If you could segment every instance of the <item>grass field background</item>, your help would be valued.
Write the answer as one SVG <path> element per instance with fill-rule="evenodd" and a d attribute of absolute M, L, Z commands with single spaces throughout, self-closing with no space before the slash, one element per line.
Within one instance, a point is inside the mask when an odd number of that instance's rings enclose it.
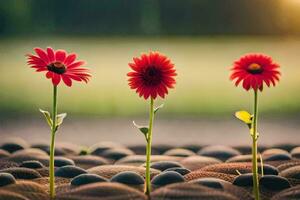
<path fill-rule="evenodd" d="M 26 116 L 38 112 L 38 108 L 51 110 L 52 86 L 43 73 L 37 73 L 26 65 L 25 53 L 33 53 L 33 48 L 37 46 L 44 48 L 50 46 L 56 49 L 62 48 L 68 51 L 78 53 L 80 59 L 86 60 L 94 76 L 88 84 L 75 83 L 71 89 L 61 84 L 59 88 L 59 111 L 74 115 L 93 116 L 122 116 L 145 115 L 149 105 L 128 88 L 126 74 L 129 70 L 127 63 L 131 61 L 133 56 L 139 56 L 141 52 L 147 52 L 151 50 L 157 50 L 169 56 L 178 70 L 176 90 L 171 90 L 166 100 L 159 100 L 158 104 L 165 101 L 165 106 L 161 114 L 169 116 L 184 116 L 188 115 L 207 116 L 227 116 L 240 109 L 251 109 L 252 104 L 252 94 L 234 86 L 229 80 L 229 69 L 233 61 L 237 59 L 243 54 L 251 52 L 260 52 L 270 55 L 281 65 L 282 77 L 281 81 L 276 88 L 266 89 L 260 96 L 259 110 L 267 115 L 292 115 L 300 113 L 300 38 L 256 37 L 176 38 L 101 38 L 53 37 L 47 38 L 0 39 L 0 116 L 14 115 Z"/>

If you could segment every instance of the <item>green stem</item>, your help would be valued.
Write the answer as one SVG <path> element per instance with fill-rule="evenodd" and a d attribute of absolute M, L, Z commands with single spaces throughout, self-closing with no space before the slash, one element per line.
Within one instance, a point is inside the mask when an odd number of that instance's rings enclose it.
<path fill-rule="evenodd" d="M 50 180 L 50 195 L 51 199 L 54 199 L 55 197 L 55 182 L 54 167 L 54 163 L 55 145 L 56 125 L 57 107 L 57 86 L 53 86 L 53 103 L 52 120 L 51 137 L 50 156 L 49 170 Z"/>
<path fill-rule="evenodd" d="M 149 120 L 149 127 L 147 137 L 146 157 L 146 185 L 145 194 L 149 196 L 150 196 L 151 188 L 150 170 L 150 163 L 151 151 L 152 135 L 152 131 L 154 116 L 154 102 L 153 98 L 151 98 L 150 103 Z"/>
<path fill-rule="evenodd" d="M 252 131 L 253 131 L 252 136 L 252 164 L 253 182 L 253 191 L 255 199 L 255 200 L 259 200 L 260 199 L 259 190 L 258 170 L 257 155 L 257 127 L 258 109 L 258 94 L 257 90 L 254 90 L 254 111 Z M 263 167 L 262 165 L 261 167 Z"/>

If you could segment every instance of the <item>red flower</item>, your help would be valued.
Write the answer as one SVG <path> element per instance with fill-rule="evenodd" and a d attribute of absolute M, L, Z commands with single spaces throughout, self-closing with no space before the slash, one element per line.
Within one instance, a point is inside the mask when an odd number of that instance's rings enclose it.
<path fill-rule="evenodd" d="M 259 89 L 261 92 L 263 89 L 263 82 L 269 87 L 272 83 L 274 87 L 276 83 L 279 79 L 280 75 L 279 69 L 279 65 L 273 62 L 271 57 L 261 54 L 249 54 L 244 56 L 243 56 L 238 60 L 234 62 L 234 66 L 232 68 L 232 73 L 230 77 L 231 80 L 235 80 L 235 85 L 238 86 L 243 80 L 243 85 L 244 89 L 248 91 L 251 88 L 255 90 Z"/>
<path fill-rule="evenodd" d="M 36 48 L 34 49 L 37 55 L 27 54 L 28 59 L 27 63 L 33 68 L 35 68 L 37 72 L 41 72 L 46 71 L 46 76 L 49 80 L 51 77 L 53 85 L 58 85 L 62 79 L 65 84 L 70 87 L 72 84 L 72 80 L 88 82 L 91 75 L 88 69 L 81 67 L 84 63 L 84 61 L 75 61 L 76 57 L 76 54 L 72 53 L 68 55 L 65 50 L 59 50 L 55 51 L 49 47 L 45 51 L 40 48 Z"/>
<path fill-rule="evenodd" d="M 129 63 L 129 65 L 133 71 L 127 74 L 130 88 L 136 90 L 140 97 L 147 99 L 151 96 L 154 100 L 158 95 L 163 98 L 168 94 L 168 88 L 174 88 L 175 83 L 176 83 L 174 78 L 177 74 L 173 64 L 171 63 L 170 59 L 163 55 L 158 52 L 151 52 L 148 54 L 142 54 L 140 58 L 133 58 L 134 63 Z"/>

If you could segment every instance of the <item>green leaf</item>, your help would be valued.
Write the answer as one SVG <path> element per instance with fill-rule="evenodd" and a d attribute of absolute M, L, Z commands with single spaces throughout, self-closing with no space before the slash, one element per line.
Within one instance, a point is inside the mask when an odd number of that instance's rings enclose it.
<path fill-rule="evenodd" d="M 243 122 L 248 125 L 249 129 L 251 129 L 252 124 L 252 120 L 253 116 L 249 113 L 246 111 L 239 111 L 235 113 L 236 118 L 237 118 Z"/>
<path fill-rule="evenodd" d="M 148 133 L 148 127 L 144 126 L 141 126 L 137 125 L 133 120 L 133 125 L 140 130 L 140 132 L 144 134 L 145 136 L 146 137 Z"/>
<path fill-rule="evenodd" d="M 47 122 L 50 127 L 51 129 L 52 127 L 52 121 L 51 116 L 49 112 L 41 109 L 38 110 L 44 115 L 44 116 Z"/>
<path fill-rule="evenodd" d="M 154 109 L 154 113 L 155 115 L 157 111 L 161 108 L 163 108 L 164 104 L 162 104 Z"/>
<path fill-rule="evenodd" d="M 58 127 L 62 124 L 64 119 L 67 115 L 66 113 L 60 113 L 62 114 L 58 114 L 56 117 L 56 126 Z"/>

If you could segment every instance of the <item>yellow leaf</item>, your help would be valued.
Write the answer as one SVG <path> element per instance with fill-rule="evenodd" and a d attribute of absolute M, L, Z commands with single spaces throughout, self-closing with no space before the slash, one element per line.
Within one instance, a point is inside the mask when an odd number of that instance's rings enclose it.
<path fill-rule="evenodd" d="M 246 111 L 239 111 L 235 113 L 236 118 L 237 118 L 242 121 L 248 125 L 252 123 L 252 115 Z"/>

